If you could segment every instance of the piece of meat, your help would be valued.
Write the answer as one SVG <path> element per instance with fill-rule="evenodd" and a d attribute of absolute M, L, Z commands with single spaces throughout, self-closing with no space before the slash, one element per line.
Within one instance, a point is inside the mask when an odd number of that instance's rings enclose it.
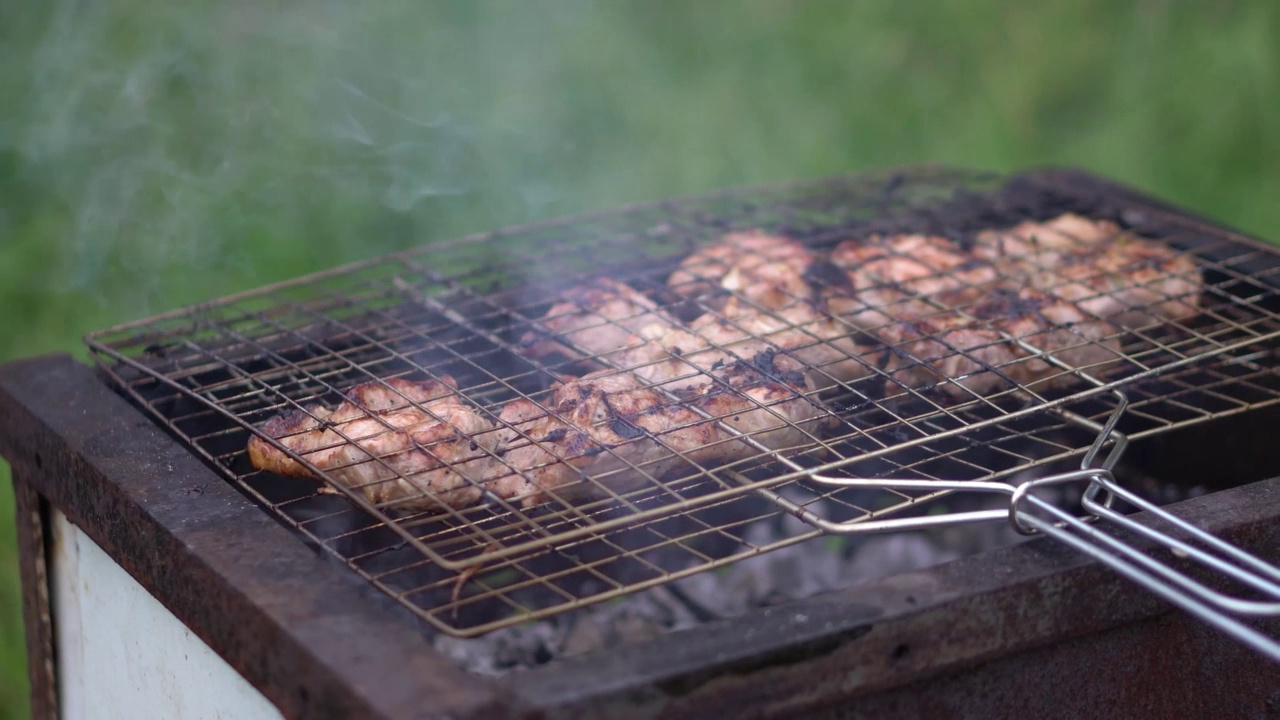
<path fill-rule="evenodd" d="M 562 299 L 522 341 L 523 351 L 532 357 L 558 353 L 575 358 L 592 352 L 604 365 L 633 371 L 645 381 L 673 388 L 710 382 L 708 372 L 773 348 L 808 366 L 810 377 L 823 387 L 865 376 L 871 371 L 860 358 L 855 327 L 826 310 L 827 294 L 845 291 L 828 289 L 813 271 L 821 265 L 803 245 L 790 239 L 754 231 L 730 234 L 686 258 L 668 280 L 673 290 L 714 308 L 685 327 L 645 297 L 616 281 L 603 280 L 564 292 Z M 838 284 L 847 285 L 847 277 L 839 270 Z M 570 343 L 586 351 L 579 353 L 566 346 Z"/>
<path fill-rule="evenodd" d="M 1095 248 L 1121 232 L 1117 224 L 1104 220 L 1092 220 L 1070 212 L 1044 222 L 1028 221 L 1006 229 L 984 231 L 978 234 L 973 249 L 974 256 L 995 262 L 1003 262 L 1010 259 L 1051 267 L 1057 264 L 1066 256 L 1074 255 L 1084 249 Z"/>
<path fill-rule="evenodd" d="M 649 334 L 664 332 L 679 324 L 649 298 L 620 281 L 602 277 L 580 286 L 571 287 L 560 294 L 560 301 L 551 307 L 533 328 L 521 337 L 521 351 L 531 357 L 544 357 L 556 354 L 575 359 L 598 357 L 606 358 Z"/>
<path fill-rule="evenodd" d="M 1180 321 L 1198 314 L 1204 280 L 1193 258 L 1165 244 L 1122 231 L 1113 223 L 1067 214 L 1045 222 L 1029 222 L 1004 230 L 982 232 L 976 237 L 974 255 L 995 262 L 1006 274 L 1061 299 L 1076 302 L 1086 313 L 1135 329 L 1167 321 Z"/>
<path fill-rule="evenodd" d="M 965 253 L 950 240 L 937 236 L 910 234 L 845 241 L 832 250 L 829 262 L 848 273 L 854 292 L 836 295 L 828 305 L 832 313 L 859 327 L 874 329 L 891 325 L 900 317 L 920 315 L 921 300 L 937 308 L 941 294 L 959 292 L 968 288 L 988 285 L 1000 278 L 997 269 L 990 263 Z"/>
<path fill-rule="evenodd" d="M 873 236 L 865 240 L 845 241 L 832 250 L 830 262 L 856 275 L 854 285 L 858 291 L 874 286 L 891 286 L 919 296 L 928 296 L 992 282 L 997 279 L 998 273 L 992 265 L 962 251 L 956 244 L 944 237 L 914 234 L 888 236 Z"/>
<path fill-rule="evenodd" d="M 731 303 L 720 313 L 706 315 L 690 324 L 690 332 L 733 353 L 737 359 L 748 360 L 762 352 L 776 350 L 779 357 L 792 358 L 803 365 L 802 369 L 812 385 L 820 389 L 866 376 L 873 370 L 863 358 L 864 349 L 859 344 L 860 331 L 856 326 L 826 310 L 807 303 L 798 303 L 769 313 Z"/>
<path fill-rule="evenodd" d="M 440 382 L 397 379 L 370 382 L 352 387 L 344 401 L 330 411 L 319 404 L 282 413 L 268 420 L 260 430 L 325 473 L 335 482 L 362 493 L 372 503 L 398 511 L 463 507 L 477 502 L 483 494 L 482 485 L 491 471 L 489 451 L 495 450 L 499 439 L 491 424 L 478 411 L 462 403 L 454 391 L 452 378 L 444 377 Z M 248 457 L 255 468 L 283 475 L 319 479 L 314 472 L 262 438 L 253 435 L 248 442 Z"/>
<path fill-rule="evenodd" d="M 672 391 L 685 387 L 700 385 L 711 381 L 711 372 L 735 361 L 734 351 L 743 348 L 731 347 L 726 351 L 713 346 L 708 340 L 688 328 L 676 327 L 657 337 L 649 339 L 636 337 L 627 343 L 628 348 L 614 357 L 618 367 L 632 373 L 646 383 Z"/>
<path fill-rule="evenodd" d="M 681 467 L 709 466 L 759 456 L 761 451 L 722 426 L 722 422 L 774 450 L 801 445 L 826 413 L 803 394 L 809 389 L 801 373 L 789 370 L 770 353 L 763 353 L 750 363 L 739 362 L 710 372 L 711 382 L 668 395 L 629 372 L 602 371 L 559 383 L 543 406 L 524 398 L 505 404 L 496 426 L 456 395 L 452 380 L 416 382 L 396 379 L 355 385 L 335 409 L 312 405 L 304 411 L 289 411 L 269 419 L 259 430 L 307 461 L 334 482 L 358 492 L 383 509 L 401 512 L 461 508 L 480 502 L 485 492 L 530 507 L 557 497 L 565 500 L 627 492 L 643 487 Z M 253 466 L 264 471 L 319 480 L 321 476 L 256 434 L 249 440 L 248 453 Z"/>
<path fill-rule="evenodd" d="M 674 403 L 629 373 L 602 371 L 557 386 L 544 411 L 530 400 L 516 400 L 505 407 L 500 419 L 513 427 L 502 445 L 502 459 L 511 469 L 495 481 L 495 493 L 530 507 L 556 497 L 568 500 L 605 494 L 604 487 L 623 494 L 647 484 L 685 462 L 674 450 L 693 450 L 715 441 L 716 429 L 684 404 Z"/>
<path fill-rule="evenodd" d="M 806 302 L 774 311 L 767 311 L 744 306 L 733 297 L 719 312 L 709 312 L 693 321 L 687 328 L 674 328 L 662 335 L 647 339 L 637 337 L 627 343 L 628 349 L 613 357 L 617 364 L 650 383 L 672 389 L 701 386 L 713 382 L 712 372 L 737 362 L 749 361 L 762 352 L 777 352 L 778 363 L 790 371 L 803 372 L 815 388 L 822 389 L 864 377 L 872 372 L 859 343 L 860 331 L 849 323 Z"/>
<path fill-rule="evenodd" d="M 719 240 L 688 255 L 668 278 L 668 286 L 680 296 L 699 300 L 713 309 L 725 300 L 723 290 L 732 296 L 745 299 L 750 304 L 763 309 L 774 310 L 790 306 L 809 297 L 810 287 L 804 275 L 814 259 L 812 253 L 802 244 L 792 239 L 754 230 L 727 234 Z"/>
<path fill-rule="evenodd" d="M 781 354 L 766 349 L 747 361 L 736 362 L 713 374 L 713 382 L 680 391 L 681 398 L 693 403 L 702 412 L 732 428 L 736 433 L 721 431 L 722 440 L 714 447 L 704 448 L 703 462 L 718 465 L 759 458 L 761 452 L 755 443 L 775 451 L 783 451 L 811 444 L 819 428 L 834 421 L 834 416 L 801 392 L 814 389 L 806 374 L 794 368 Z"/>
<path fill-rule="evenodd" d="M 938 385 L 944 392 L 964 400 L 972 393 L 982 395 L 1008 386 L 1010 381 L 1025 385 L 1043 382 L 1049 386 L 1071 381 L 1071 375 L 1012 341 L 1019 339 L 1076 369 L 1087 370 L 1116 360 L 1119 351 L 1116 327 L 1083 313 L 1075 304 L 1026 288 L 1016 289 L 1000 284 L 954 291 L 937 296 L 939 308 L 919 304 L 895 323 L 880 328 L 877 333 L 890 349 L 886 368 L 896 384 L 910 388 Z"/>
<path fill-rule="evenodd" d="M 507 404 L 500 419 L 511 428 L 501 447 L 502 460 L 511 469 L 491 484 L 492 491 L 529 507 L 556 497 L 571 500 L 639 490 L 677 469 L 720 464 L 760 455 L 759 451 L 718 425 L 717 417 L 770 447 L 789 447 L 803 443 L 801 428 L 814 426 L 826 414 L 803 394 L 806 389 L 802 375 L 775 370 L 769 355 L 766 368 L 740 363 L 712 372 L 713 382 L 678 392 L 675 400 L 631 373 L 602 371 L 563 383 L 555 389 L 544 411 L 528 399 Z"/>

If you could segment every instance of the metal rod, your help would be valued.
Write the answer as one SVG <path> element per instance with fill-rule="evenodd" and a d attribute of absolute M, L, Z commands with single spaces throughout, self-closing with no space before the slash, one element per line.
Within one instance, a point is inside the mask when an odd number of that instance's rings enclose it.
<path fill-rule="evenodd" d="M 1224 612 L 1188 593 L 1182 588 L 1100 547 L 1097 540 L 1105 536 L 1095 528 L 1037 498 L 1031 498 L 1029 502 L 1056 519 L 1057 523 L 1030 516 L 1023 517 L 1023 521 L 1038 531 L 1103 563 L 1114 571 L 1139 584 L 1202 621 L 1226 633 L 1274 662 L 1280 662 L 1280 642 L 1243 623 Z M 1074 534 L 1069 530 L 1075 530 L 1082 535 Z"/>
<path fill-rule="evenodd" d="M 1129 492 L 1117 483 L 1111 473 L 1127 446 L 1127 438 L 1115 429 L 1128 406 L 1127 396 L 1116 391 L 1117 405 L 1102 425 L 1077 417 L 1075 423 L 1096 429 L 1097 435 L 1078 470 L 1047 476 L 1015 485 L 999 481 L 975 482 L 889 478 L 840 478 L 813 472 L 808 479 L 835 487 L 882 488 L 1004 494 L 1009 497 L 1009 511 L 974 511 L 916 518 L 832 522 L 768 489 L 759 492 L 799 518 L 825 532 L 836 534 L 872 533 L 945 526 L 1007 518 L 1020 533 L 1041 533 L 1088 555 L 1274 661 L 1280 662 L 1280 642 L 1241 622 L 1236 616 L 1259 617 L 1280 616 L 1280 568 L 1205 532 Z M 1209 569 L 1277 600 L 1271 602 L 1233 597 L 1213 589 L 1153 557 L 1132 544 L 1107 533 L 1090 520 L 1101 520 L 1155 542 L 1158 547 L 1186 556 Z M 1077 517 L 1032 494 L 1039 487 L 1086 480 L 1088 484 L 1081 503 L 1090 516 Z M 1227 559 L 1115 512 L 1110 503 L 1118 497 L 1148 513 L 1149 517 L 1166 522 Z M 1114 448 L 1099 462 L 1099 457 L 1108 441 Z M 1049 521 L 1030 512 L 1033 508 L 1049 516 Z"/>

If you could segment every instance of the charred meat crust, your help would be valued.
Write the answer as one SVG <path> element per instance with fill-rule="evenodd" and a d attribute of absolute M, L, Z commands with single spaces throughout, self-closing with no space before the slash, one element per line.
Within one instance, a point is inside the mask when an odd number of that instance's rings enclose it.
<path fill-rule="evenodd" d="M 977 233 L 969 249 L 941 236 L 897 235 L 843 243 L 833 250 L 832 259 L 852 274 L 859 302 L 851 315 L 893 350 L 882 367 L 898 386 L 917 387 L 945 382 L 951 394 L 985 393 L 1012 382 L 1071 381 L 1060 368 L 1030 355 L 1007 337 L 1023 340 L 1075 367 L 1089 366 L 1102 372 L 1117 355 L 1120 329 L 1181 320 L 1196 313 L 1203 283 L 1193 261 L 1164 244 L 1123 233 L 1112 223 L 1065 214 L 1051 220 Z"/>
<path fill-rule="evenodd" d="M 790 305 L 807 293 L 808 285 L 803 275 L 814 261 L 813 253 L 801 243 L 788 237 L 753 230 L 726 234 L 718 241 L 695 251 L 685 258 L 668 278 L 668 287 L 677 294 L 689 298 L 698 298 L 714 307 L 727 298 L 723 292 L 733 293 L 763 307 L 773 309 Z"/>
<path fill-rule="evenodd" d="M 1008 381 L 1027 383 L 1064 373 L 1008 339 L 1018 337 L 1075 367 L 1104 364 L 1116 352 L 1116 323 L 1177 321 L 1197 312 L 1203 284 L 1197 265 L 1167 246 L 1122 232 L 1112 223 L 1068 216 L 965 235 L 964 246 L 945 235 L 889 235 L 842 243 L 823 260 L 792 239 L 760 232 L 734 233 L 690 255 L 668 279 L 667 295 L 713 309 L 686 325 L 650 297 L 611 277 L 564 291 L 549 311 L 520 338 L 521 351 L 533 357 L 556 353 L 620 368 L 562 380 L 543 408 L 526 399 L 505 405 L 497 423 L 461 400 L 451 379 L 417 381 L 395 378 L 356 385 L 336 407 L 288 408 L 263 423 L 248 445 L 253 466 L 279 474 L 316 477 L 296 456 L 372 501 L 406 509 L 461 507 L 479 501 L 485 492 L 529 506 L 548 499 L 627 491 L 684 465 L 713 465 L 758 454 L 741 436 L 773 449 L 797 446 L 830 415 L 806 393 L 878 371 L 900 386 L 922 386 L 947 381 L 955 392 L 984 393 Z"/>
<path fill-rule="evenodd" d="M 573 359 L 605 359 L 624 346 L 632 334 L 644 336 L 650 326 L 664 328 L 676 324 L 675 319 L 646 295 L 615 279 L 602 277 L 561 291 L 556 303 L 520 337 L 519 344 L 522 352 L 531 357 L 544 357 L 558 354 Z"/>
<path fill-rule="evenodd" d="M 1205 283 L 1198 265 L 1189 257 L 1165 244 L 1123 231 L 1115 224 L 1068 213 L 1044 222 L 1025 222 L 1008 228 L 977 233 L 973 254 L 996 263 L 1004 274 L 1059 299 L 1072 302 L 1091 315 L 1131 328 L 1183 320 L 1198 314 Z"/>
<path fill-rule="evenodd" d="M 728 443 L 715 418 L 728 412 L 753 421 L 747 432 L 784 434 L 788 425 L 808 423 L 822 411 L 810 402 L 756 417 L 768 405 L 802 397 L 803 375 L 778 369 L 771 353 L 723 370 L 706 392 L 670 399 L 631 374 L 605 371 L 565 381 L 555 389 L 544 411 L 528 400 L 511 401 L 502 412 L 500 425 L 491 424 L 454 394 L 440 397 L 441 383 L 408 388 L 410 397 L 431 397 L 426 406 L 388 409 L 389 403 L 373 394 L 372 383 L 354 387 L 347 397 L 366 399 L 358 406 L 351 399 L 330 410 L 315 405 L 306 412 L 290 411 L 267 421 L 260 429 L 292 452 L 287 454 L 257 436 L 250 440 L 250 459 L 258 469 L 289 475 L 320 479 L 292 456 L 302 457 L 335 482 L 363 493 L 369 501 L 405 511 L 465 506 L 478 502 L 486 492 L 531 506 L 555 496 L 571 497 L 629 490 L 689 463 L 713 464 L 747 457 L 754 451 L 745 445 Z M 796 388 L 764 377 L 761 369 L 791 380 Z M 341 420 L 335 424 L 321 424 L 316 418 Z M 586 480 L 604 477 L 597 485 Z"/>

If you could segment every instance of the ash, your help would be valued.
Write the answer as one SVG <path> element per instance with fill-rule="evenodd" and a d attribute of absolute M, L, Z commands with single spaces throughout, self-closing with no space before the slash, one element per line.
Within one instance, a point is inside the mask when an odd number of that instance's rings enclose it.
<path fill-rule="evenodd" d="M 463 669 L 483 675 L 496 676 L 625 644 L 639 642 L 715 620 L 735 618 L 755 609 L 774 606 L 936 565 L 1032 539 L 1017 533 L 1008 522 L 995 521 L 879 535 L 826 536 L 743 559 L 724 567 L 699 573 L 652 589 L 535 622 L 504 628 L 471 640 L 436 634 L 433 639 L 435 647 Z M 1208 489 L 1165 482 L 1128 465 L 1122 469 L 1136 493 L 1161 505 L 1201 495 Z M 786 513 L 775 521 L 758 522 L 747 528 L 745 540 L 758 547 L 812 531 L 811 526 Z M 1060 507 L 1076 507 L 1083 488 L 1063 486 L 1036 490 L 1037 495 Z M 992 497 L 962 501 L 951 510 L 1006 509 L 1008 500 Z M 1013 483 L 1034 477 L 1031 472 Z"/>
<path fill-rule="evenodd" d="M 493 676 L 539 665 L 555 659 L 582 655 L 626 643 L 639 642 L 706 622 L 737 617 L 753 609 L 777 605 L 927 567 L 1026 540 L 1004 521 L 871 536 L 822 537 L 744 559 L 719 569 L 702 572 L 662 586 L 536 622 L 506 628 L 469 640 L 440 635 L 434 638 L 435 647 L 467 671 Z M 781 523 L 758 523 L 747 530 L 747 540 L 756 547 L 811 531 L 811 527 L 796 518 L 787 515 Z M 989 507 L 1001 507 L 997 499 Z"/>

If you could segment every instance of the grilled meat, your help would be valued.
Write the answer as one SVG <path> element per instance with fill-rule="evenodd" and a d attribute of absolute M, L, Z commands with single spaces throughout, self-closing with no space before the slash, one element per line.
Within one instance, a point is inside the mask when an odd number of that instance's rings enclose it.
<path fill-rule="evenodd" d="M 528 399 L 513 400 L 502 409 L 497 427 L 459 399 L 449 379 L 445 382 L 392 380 L 362 384 L 351 389 L 345 401 L 331 411 L 318 405 L 277 415 L 262 426 L 262 431 L 340 484 L 363 493 L 370 502 L 401 511 L 464 507 L 479 502 L 485 491 L 530 507 L 556 496 L 571 498 L 633 490 L 682 466 L 720 464 L 757 456 L 760 451 L 719 425 L 719 420 L 774 450 L 804 443 L 805 431 L 825 416 L 820 407 L 806 398 L 803 374 L 778 368 L 771 353 L 763 353 L 751 363 L 737 363 L 712 371 L 708 384 L 679 392 L 674 400 L 629 372 L 602 371 L 558 384 L 544 408 Z M 315 472 L 256 435 L 249 440 L 248 454 L 255 468 L 284 475 L 318 479 Z"/>
<path fill-rule="evenodd" d="M 775 310 L 787 307 L 807 298 L 811 288 L 804 275 L 814 259 L 812 253 L 800 243 L 792 239 L 755 230 L 728 234 L 718 241 L 687 256 L 668 278 L 668 287 L 685 298 L 699 299 L 705 304 L 716 307 L 725 300 L 723 290 L 746 300 L 752 305 L 768 310 Z"/>
<path fill-rule="evenodd" d="M 752 442 L 779 451 L 798 447 L 811 442 L 817 429 L 835 419 L 819 405 L 800 392 L 813 387 L 806 374 L 797 370 L 781 355 L 771 350 L 763 350 L 748 361 L 739 361 L 713 374 L 713 382 L 682 391 L 680 395 L 704 413 L 736 430 L 738 434 L 721 432 L 726 439 L 715 448 L 707 448 L 706 462 L 724 464 L 760 455 Z"/>
<path fill-rule="evenodd" d="M 944 237 L 924 235 L 896 235 L 885 238 L 874 236 L 865 241 L 845 241 L 832 250 L 831 263 L 857 274 L 854 286 L 859 290 L 878 285 L 895 287 L 918 296 L 928 296 L 991 282 L 999 277 L 993 266 L 961 251 L 954 243 Z"/>
<path fill-rule="evenodd" d="M 800 303 L 772 312 L 763 312 L 732 302 L 719 314 L 707 314 L 690 325 L 690 329 L 694 334 L 730 351 L 739 358 L 749 359 L 758 353 L 777 349 L 779 355 L 795 359 L 804 365 L 811 383 L 820 388 L 864 377 L 871 369 L 860 359 L 862 351 L 855 339 L 859 331 L 848 322 L 808 303 Z"/>
<path fill-rule="evenodd" d="M 1120 229 L 1115 223 L 1104 220 L 1093 220 L 1074 214 L 1069 213 L 1044 222 L 1029 221 L 1007 229 L 985 231 L 979 234 L 973 250 L 975 255 L 992 261 L 1023 260 L 1052 267 L 1068 255 L 1100 246 L 1106 241 L 1120 234 Z"/>
<path fill-rule="evenodd" d="M 885 363 L 898 383 L 913 386 L 936 383 L 943 377 L 961 379 L 951 392 L 988 392 L 1004 384 L 1000 373 L 1017 382 L 1030 383 L 1062 372 L 1006 339 L 1006 335 L 1019 338 L 1070 365 L 1083 368 L 1112 360 L 1118 347 L 1116 322 L 1133 326 L 1194 315 L 1203 283 L 1193 261 L 1162 244 L 1119 233 L 1116 225 L 1068 215 L 1046 223 L 1027 223 L 1007 231 L 981 233 L 971 254 L 944 237 L 904 235 L 844 242 L 831 251 L 830 262 L 848 272 L 853 292 L 833 295 L 827 305 L 829 313 L 873 332 L 892 349 Z"/>
<path fill-rule="evenodd" d="M 757 353 L 773 348 L 810 367 L 811 380 L 823 387 L 865 376 L 870 370 L 858 358 L 861 352 L 853 336 L 857 329 L 826 309 L 827 296 L 847 291 L 847 277 L 842 274 L 834 290 L 814 275 L 818 264 L 804 247 L 792 240 L 758 233 L 738 233 L 688 257 L 672 275 L 668 284 L 681 293 L 711 292 L 710 280 L 695 275 L 718 267 L 717 288 L 735 293 L 702 300 L 716 307 L 685 327 L 645 297 L 619 282 L 603 280 L 564 292 L 565 301 L 554 306 L 540 322 L 543 330 L 530 332 L 523 339 L 523 351 L 536 357 L 556 352 L 573 357 L 581 355 L 565 345 L 564 339 L 616 367 L 632 371 L 648 382 L 673 388 L 709 383 L 711 370 L 754 357 Z"/>
<path fill-rule="evenodd" d="M 1038 355 L 1034 355 L 1012 340 L 1021 340 L 1074 368 L 1085 369 L 1116 359 L 1118 350 L 1114 326 L 1087 315 L 1072 303 L 1026 288 L 1019 289 L 997 284 L 940 293 L 936 305 L 917 302 L 894 323 L 878 329 L 877 333 L 890 349 L 886 369 L 897 384 L 911 389 L 946 382 L 939 387 L 955 397 L 966 398 L 972 393 L 985 394 L 1006 386 L 1010 381 L 1025 385 L 1046 381 L 1051 385 L 1071 377 Z"/>
<path fill-rule="evenodd" d="M 785 449 L 805 442 L 805 428 L 814 429 L 826 413 L 802 394 L 806 388 L 802 374 L 774 369 L 771 354 L 763 354 L 756 364 L 739 362 L 711 373 L 714 381 L 677 392 L 675 401 L 633 374 L 602 371 L 557 386 L 545 412 L 529 400 L 516 400 L 506 406 L 500 419 L 512 428 L 503 443 L 503 461 L 512 470 L 494 482 L 491 489 L 502 497 L 519 498 L 526 508 L 556 496 L 567 500 L 602 495 L 602 488 L 615 493 L 629 492 L 681 467 L 718 465 L 759 456 L 761 451 L 718 425 L 717 418 L 770 449 Z"/>
<path fill-rule="evenodd" d="M 750 360 L 761 352 L 777 352 L 776 363 L 788 370 L 805 372 L 813 386 L 820 389 L 866 376 L 871 370 L 861 358 L 862 350 L 855 338 L 860 332 L 847 322 L 807 303 L 800 303 L 772 312 L 744 306 L 733 297 L 720 312 L 708 312 L 684 328 L 673 328 L 664 334 L 649 339 L 636 337 L 627 343 L 628 348 L 612 358 L 622 367 L 653 384 L 676 388 L 701 386 L 713 382 L 712 372 L 737 362 Z"/>
<path fill-rule="evenodd" d="M 608 358 L 617 365 L 652 383 L 674 388 L 700 386 L 711 382 L 710 372 L 740 361 L 748 361 L 767 349 L 780 351 L 779 362 L 806 365 L 810 382 L 820 388 L 866 376 L 870 369 L 861 361 L 856 328 L 828 309 L 828 299 L 846 296 L 851 290 L 846 272 L 818 260 L 797 241 L 756 231 L 731 234 L 686 258 L 667 280 L 673 290 L 712 308 L 686 326 L 658 321 L 642 326 Z"/>
<path fill-rule="evenodd" d="M 895 322 L 898 317 L 919 315 L 921 298 L 937 306 L 939 296 L 973 287 L 988 285 L 998 279 L 998 271 L 989 263 L 962 252 L 954 243 L 943 237 L 923 235 L 897 235 L 885 238 L 876 236 L 863 240 L 845 241 L 832 250 L 831 263 L 848 272 L 854 292 L 838 294 L 830 303 L 832 312 L 858 326 L 870 329 L 885 327 Z"/>
<path fill-rule="evenodd" d="M 491 472 L 491 455 L 499 439 L 491 423 L 476 410 L 462 403 L 454 391 L 453 380 L 446 377 L 441 382 L 394 379 L 365 383 L 352 388 L 343 402 L 330 411 L 318 404 L 279 414 L 262 425 L 261 431 L 346 487 L 361 491 L 371 503 L 387 503 L 404 510 L 441 506 L 462 507 L 477 502 L 482 494 L 481 484 Z M 311 470 L 262 438 L 255 436 L 249 439 L 248 452 L 253 467 L 287 476 L 316 478 Z"/>
<path fill-rule="evenodd" d="M 567 499 L 597 494 L 600 485 L 616 492 L 626 492 L 642 486 L 651 477 L 659 477 L 684 463 L 678 452 L 696 450 L 714 441 L 717 431 L 688 406 L 674 403 L 630 374 L 602 371 L 563 384 L 555 390 L 545 412 L 529 400 L 516 400 L 505 406 L 501 419 L 512 427 L 504 441 L 503 460 L 512 470 L 496 481 L 495 489 L 502 497 L 517 498 L 527 507 L 546 501 L 554 495 Z"/>
<path fill-rule="evenodd" d="M 535 328 L 525 333 L 521 339 L 522 352 L 531 357 L 543 357 L 559 353 L 570 358 L 607 357 L 648 334 L 661 334 L 678 323 L 646 296 L 620 281 L 602 277 L 583 285 L 570 288 L 561 293 L 560 301 L 551 307 Z"/>
<path fill-rule="evenodd" d="M 555 498 L 570 499 L 635 490 L 676 470 L 732 463 L 806 444 L 828 415 L 804 393 L 882 370 L 898 385 L 913 388 L 935 385 L 958 398 L 985 394 L 1014 382 L 1028 386 L 1070 376 L 1020 341 L 1073 368 L 1094 369 L 1118 357 L 1117 331 L 1110 320 L 1128 324 L 1184 318 L 1195 313 L 1203 283 L 1193 262 L 1160 244 L 1121 233 L 1116 225 L 1070 216 L 979 235 L 973 254 L 938 236 L 902 235 L 841 243 L 824 262 L 793 240 L 756 232 L 732 234 L 686 258 L 668 280 L 673 291 L 713 308 L 686 326 L 626 284 L 605 277 L 569 290 L 522 340 L 523 350 L 533 357 L 558 354 L 620 367 L 560 381 L 542 404 L 524 398 L 504 405 L 497 424 L 459 398 L 451 380 L 416 382 L 398 379 L 358 384 L 333 410 L 316 405 L 274 416 L 261 432 L 306 461 L 306 466 L 262 437 L 251 438 L 247 452 L 255 468 L 286 475 L 315 478 L 308 464 L 378 504 L 401 510 L 459 508 L 479 502 L 486 492 L 528 507 Z M 871 354 L 854 339 L 870 332 L 885 348 Z"/>
<path fill-rule="evenodd" d="M 1121 231 L 1114 223 L 1067 214 L 1045 222 L 1027 222 L 1006 230 L 984 232 L 978 235 L 973 254 L 997 263 L 1004 272 L 1062 300 L 1074 302 L 1088 314 L 1137 329 L 1164 321 L 1178 321 L 1194 316 L 1198 311 L 1204 281 L 1193 259 L 1164 244 Z"/>

